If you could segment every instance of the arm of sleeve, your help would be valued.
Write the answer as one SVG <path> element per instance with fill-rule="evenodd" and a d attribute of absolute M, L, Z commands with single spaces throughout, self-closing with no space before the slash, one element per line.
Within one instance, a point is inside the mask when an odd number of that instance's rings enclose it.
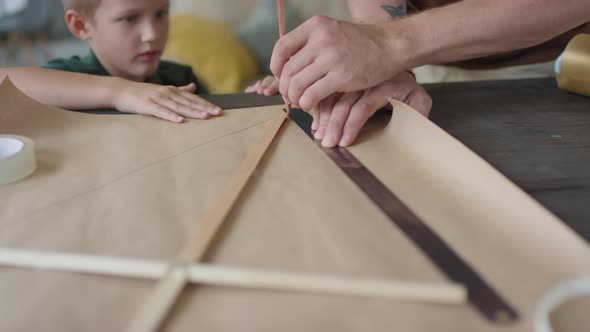
<path fill-rule="evenodd" d="M 499 2 L 495 0 L 464 0 L 444 6 L 424 11 L 397 22 L 386 23 L 391 29 L 387 32 L 398 37 L 391 39 L 391 44 L 402 54 L 410 55 L 409 59 L 403 61 L 413 67 L 433 63 L 447 63 L 491 55 L 535 46 L 588 22 L 590 11 L 590 0 L 516 0 Z"/>
<path fill-rule="evenodd" d="M 65 59 L 54 59 L 42 66 L 44 68 L 58 70 L 73 72 L 75 71 L 70 65 L 70 61 Z"/>

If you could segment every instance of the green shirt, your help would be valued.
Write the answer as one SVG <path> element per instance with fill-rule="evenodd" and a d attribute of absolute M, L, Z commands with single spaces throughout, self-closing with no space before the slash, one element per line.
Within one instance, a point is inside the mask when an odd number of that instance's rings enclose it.
<path fill-rule="evenodd" d="M 145 80 L 146 83 L 151 83 L 161 85 L 184 86 L 194 82 L 197 87 L 196 94 L 204 94 L 208 93 L 205 87 L 199 81 L 195 75 L 191 67 L 168 61 L 161 60 L 156 72 Z M 68 59 L 55 59 L 48 62 L 44 67 L 50 69 L 82 73 L 101 76 L 110 76 L 110 74 L 106 71 L 92 51 L 84 57 L 74 56 Z"/>

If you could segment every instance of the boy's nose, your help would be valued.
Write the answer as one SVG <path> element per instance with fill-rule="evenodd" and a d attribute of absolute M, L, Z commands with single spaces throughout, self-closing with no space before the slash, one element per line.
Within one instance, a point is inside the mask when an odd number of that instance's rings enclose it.
<path fill-rule="evenodd" d="M 142 29 L 142 41 L 145 42 L 151 42 L 156 40 L 158 36 L 158 29 L 157 25 L 151 22 L 147 22 L 143 24 Z"/>

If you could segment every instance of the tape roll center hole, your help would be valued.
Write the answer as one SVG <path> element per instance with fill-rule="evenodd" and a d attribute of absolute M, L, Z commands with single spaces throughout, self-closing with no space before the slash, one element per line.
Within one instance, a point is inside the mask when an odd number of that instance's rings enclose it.
<path fill-rule="evenodd" d="M 0 138 L 0 159 L 2 159 L 10 157 L 15 155 L 22 151 L 24 148 L 24 143 L 21 141 L 17 139 L 11 138 Z"/>

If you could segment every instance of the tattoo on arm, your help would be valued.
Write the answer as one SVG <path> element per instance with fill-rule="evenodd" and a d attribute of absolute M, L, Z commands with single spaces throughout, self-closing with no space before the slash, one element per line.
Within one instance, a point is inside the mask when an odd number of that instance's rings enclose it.
<path fill-rule="evenodd" d="M 381 8 L 389 14 L 392 18 L 405 17 L 407 13 L 406 3 L 402 3 L 401 5 L 397 6 L 386 5 L 382 5 Z"/>

